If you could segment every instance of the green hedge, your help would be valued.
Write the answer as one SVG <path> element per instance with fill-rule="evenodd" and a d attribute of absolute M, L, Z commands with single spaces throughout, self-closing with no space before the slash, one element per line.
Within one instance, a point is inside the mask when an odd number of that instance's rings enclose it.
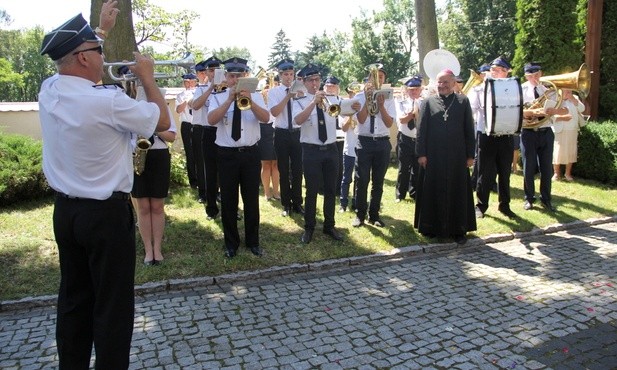
<path fill-rule="evenodd" d="M 0 206 L 4 206 L 21 201 L 38 198 L 52 193 L 46 181 L 42 171 L 42 142 L 33 139 L 25 136 L 17 135 L 3 135 L 0 135 Z"/>
<path fill-rule="evenodd" d="M 592 122 L 583 128 L 579 134 L 578 141 L 578 161 L 573 168 L 573 175 L 578 177 L 596 180 L 611 185 L 617 185 L 617 122 L 613 121 L 604 121 L 600 123 Z"/>
<path fill-rule="evenodd" d="M 49 187 L 42 170 L 42 142 L 25 136 L 1 134 L 0 139 L 0 207 L 53 194 L 53 190 Z M 172 151 L 171 176 L 171 185 L 183 186 L 188 184 L 184 154 Z"/>

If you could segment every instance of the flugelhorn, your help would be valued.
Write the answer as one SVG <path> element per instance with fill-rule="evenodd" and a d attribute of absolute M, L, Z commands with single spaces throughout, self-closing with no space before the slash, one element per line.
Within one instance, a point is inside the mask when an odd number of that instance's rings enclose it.
<path fill-rule="evenodd" d="M 369 72 L 367 83 L 364 87 L 365 91 L 366 102 L 367 108 L 369 115 L 374 116 L 378 114 L 378 107 L 375 95 L 373 93 L 381 88 L 379 77 L 379 69 L 384 67 L 379 63 L 373 63 L 366 67 Z M 367 85 L 371 87 L 369 89 Z"/>
<path fill-rule="evenodd" d="M 174 60 L 154 61 L 154 66 L 168 66 L 175 67 L 172 73 L 167 73 L 155 72 L 153 76 L 157 79 L 173 78 L 180 75 L 180 69 L 183 68 L 187 74 L 195 64 L 195 59 L 192 53 L 187 53 L 182 59 Z M 117 67 L 127 67 L 135 65 L 137 63 L 133 61 L 134 62 L 104 62 L 103 67 L 108 67 L 108 74 L 111 79 L 118 82 L 125 82 L 138 80 L 137 76 L 129 72 L 129 73 L 121 75 L 116 75 L 113 70 Z"/>

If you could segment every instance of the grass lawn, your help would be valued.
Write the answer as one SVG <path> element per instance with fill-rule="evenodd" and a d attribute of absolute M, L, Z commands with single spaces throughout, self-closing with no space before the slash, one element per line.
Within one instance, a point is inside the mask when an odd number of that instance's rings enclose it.
<path fill-rule="evenodd" d="M 354 228 L 350 225 L 355 216 L 352 212 L 336 213 L 336 225 L 346 238 L 344 242 L 336 242 L 321 232 L 321 212 L 322 197 L 318 198 L 318 222 L 312 243 L 305 245 L 300 242 L 304 222 L 302 216 L 281 217 L 281 202 L 260 200 L 261 216 L 260 240 L 265 255 L 261 258 L 256 257 L 242 246 L 236 259 L 228 260 L 223 257 L 223 234 L 220 219 L 207 221 L 203 206 L 196 201 L 196 192 L 188 188 L 173 188 L 166 204 L 167 223 L 163 249 L 165 260 L 161 266 L 143 267 L 143 247 L 138 236 L 136 284 L 169 279 L 216 275 L 283 265 L 370 254 L 399 247 L 430 242 L 413 230 L 414 203 L 408 200 L 400 203 L 394 203 L 395 166 L 391 166 L 386 178 L 381 215 L 386 224 L 384 228 L 369 226 Z M 56 294 L 59 282 L 58 255 L 52 228 L 53 197 L 0 210 L 0 301 L 39 295 Z M 511 177 L 512 195 L 511 209 L 521 217 L 511 220 L 497 212 L 497 194 L 491 193 L 491 205 L 484 218 L 478 221 L 478 230 L 469 237 L 529 230 L 548 225 L 617 214 L 617 190 L 592 181 L 578 179 L 574 182 L 553 182 L 553 204 L 558 211 L 550 214 L 539 206 L 530 211 L 523 211 L 522 175 L 516 174 Z M 239 221 L 240 235 L 243 236 L 243 221 Z M 536 192 L 539 188 L 539 180 L 536 180 Z"/>

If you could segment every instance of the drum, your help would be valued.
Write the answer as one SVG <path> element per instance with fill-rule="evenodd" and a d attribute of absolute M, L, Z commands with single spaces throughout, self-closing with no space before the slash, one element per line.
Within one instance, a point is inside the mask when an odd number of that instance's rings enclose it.
<path fill-rule="evenodd" d="M 492 136 L 511 135 L 520 133 L 522 124 L 523 112 L 523 99 L 521 83 L 518 77 L 511 77 L 498 79 L 487 78 L 485 82 L 484 99 L 485 114 L 486 120 L 485 133 Z"/>

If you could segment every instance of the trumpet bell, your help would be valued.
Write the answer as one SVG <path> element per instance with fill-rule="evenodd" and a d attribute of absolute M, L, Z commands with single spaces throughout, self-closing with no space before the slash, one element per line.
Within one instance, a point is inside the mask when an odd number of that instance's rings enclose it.
<path fill-rule="evenodd" d="M 251 99 L 247 97 L 239 96 L 238 96 L 236 100 L 237 105 L 240 110 L 243 111 L 251 109 Z"/>

